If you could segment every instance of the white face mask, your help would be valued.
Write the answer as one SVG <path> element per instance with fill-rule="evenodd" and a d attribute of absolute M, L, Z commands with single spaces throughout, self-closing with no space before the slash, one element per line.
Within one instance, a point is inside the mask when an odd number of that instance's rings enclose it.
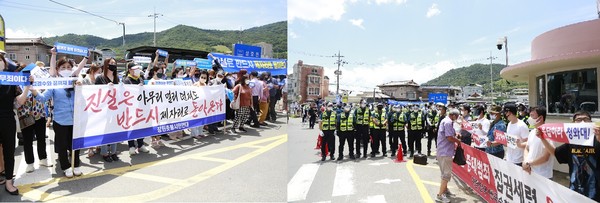
<path fill-rule="evenodd" d="M 135 70 L 134 71 L 133 77 L 134 76 L 135 77 L 139 77 L 141 73 L 141 70 L 137 69 Z"/>
<path fill-rule="evenodd" d="M 531 117 L 530 116 L 527 120 L 527 122 L 531 125 L 535 125 L 536 123 L 536 119 L 535 119 Z"/>
<path fill-rule="evenodd" d="M 366 107 L 366 103 L 362 103 L 359 105 L 363 108 Z"/>
<path fill-rule="evenodd" d="M 58 73 L 63 77 L 70 77 L 72 73 L 72 71 L 70 70 L 62 70 Z"/>
<path fill-rule="evenodd" d="M 248 80 L 246 80 L 245 83 L 247 85 L 251 82 Z"/>
<path fill-rule="evenodd" d="M 333 107 L 328 107 L 328 110 L 331 111 L 333 110 Z"/>
<path fill-rule="evenodd" d="M 490 119 L 493 120 L 497 119 L 496 118 L 496 115 L 492 114 L 491 116 L 490 114 Z"/>
<path fill-rule="evenodd" d="M 345 112 L 349 112 L 350 111 L 350 107 L 345 107 L 344 110 Z"/>

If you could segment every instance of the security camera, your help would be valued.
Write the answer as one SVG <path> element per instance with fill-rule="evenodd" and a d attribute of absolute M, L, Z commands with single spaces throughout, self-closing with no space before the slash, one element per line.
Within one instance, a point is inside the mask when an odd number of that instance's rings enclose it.
<path fill-rule="evenodd" d="M 503 46 L 504 42 L 505 44 L 506 38 L 504 37 L 500 37 L 502 38 L 499 38 L 497 42 L 497 46 L 498 50 L 501 50 Z"/>
<path fill-rule="evenodd" d="M 497 46 L 498 50 L 502 50 L 503 44 L 501 43 L 499 44 L 497 44 Z"/>

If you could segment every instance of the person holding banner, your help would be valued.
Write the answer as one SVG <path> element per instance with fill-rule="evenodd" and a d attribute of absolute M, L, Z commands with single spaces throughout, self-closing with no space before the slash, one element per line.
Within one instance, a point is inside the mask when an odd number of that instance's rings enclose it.
<path fill-rule="evenodd" d="M 73 130 L 74 106 L 75 92 L 73 87 L 68 89 L 49 89 L 41 93 L 32 89 L 32 93 L 39 102 L 44 102 L 52 98 L 54 105 L 54 116 L 53 127 L 55 134 L 55 147 L 58 154 L 59 161 L 60 166 L 66 177 L 70 178 L 82 175 L 80 168 L 80 161 L 79 156 L 80 150 L 72 150 Z M 73 76 L 73 67 L 74 63 L 64 58 L 55 63 L 51 63 L 51 70 L 56 73 L 59 73 L 60 77 L 64 77 L 67 78 Z M 74 168 L 71 168 L 71 163 L 69 160 L 69 154 L 74 152 Z M 87 59 L 86 56 L 79 65 L 82 66 Z M 55 55 L 56 51 L 52 53 Z"/>
<path fill-rule="evenodd" d="M 97 77 L 100 77 L 102 74 L 102 69 L 101 67 L 96 65 L 97 64 L 92 64 L 88 70 L 87 69 L 86 75 L 81 82 L 84 85 L 94 85 Z M 96 152 L 97 154 L 97 150 L 99 150 L 99 147 L 92 147 L 87 150 L 87 156 L 89 157 L 93 157 Z"/>
<path fill-rule="evenodd" d="M 486 150 L 485 148 L 486 153 L 490 154 L 499 158 L 503 159 L 505 155 L 503 144 L 496 141 L 496 135 L 495 130 L 506 132 L 506 125 L 504 121 L 501 117 L 502 107 L 494 105 L 491 108 L 489 112 L 488 112 L 492 121 L 490 125 L 491 126 L 487 134 L 488 140 Z"/>
<path fill-rule="evenodd" d="M 94 84 L 96 85 L 119 84 L 119 78 L 117 74 L 117 64 L 115 58 L 108 58 L 110 59 L 105 59 L 102 68 L 103 74 L 96 78 Z M 117 148 L 116 143 L 112 144 L 106 145 L 101 146 L 101 154 L 105 162 L 119 161 L 117 153 Z M 110 148 L 110 153 L 109 150 L 109 146 Z"/>
<path fill-rule="evenodd" d="M 438 194 L 436 195 L 435 202 L 449 202 L 451 201 L 447 198 L 447 194 L 451 194 L 448 189 L 447 185 L 451 178 L 452 173 L 452 169 L 453 157 L 455 153 L 456 148 L 456 144 L 461 144 L 461 140 L 456 137 L 460 135 L 454 130 L 453 124 L 461 114 L 457 109 L 451 109 L 448 116 L 443 119 L 440 124 L 437 137 L 437 141 L 438 145 L 437 150 L 437 158 L 440 169 L 441 175 L 441 182 Z"/>
<path fill-rule="evenodd" d="M 162 70 L 160 72 L 164 74 L 158 75 L 156 76 L 161 79 L 167 79 L 166 74 L 163 73 L 167 73 L 166 72 L 169 56 L 168 52 L 157 49 L 156 54 L 155 52 L 155 57 L 152 64 L 152 68 L 157 67 Z M 164 62 L 158 60 L 162 53 L 163 56 L 164 55 L 165 59 Z M 149 78 L 151 78 L 150 76 Z"/>
<path fill-rule="evenodd" d="M 482 105 L 477 105 L 475 108 L 474 114 L 478 116 L 474 123 L 475 124 L 474 131 L 473 135 L 474 133 L 473 139 L 478 139 L 475 144 L 476 144 L 474 147 L 484 152 L 487 146 L 487 135 L 490 128 L 490 122 L 485 116 L 485 107 Z"/>
<path fill-rule="evenodd" d="M 600 128 L 597 124 L 594 128 L 595 139 L 592 146 L 585 146 L 566 143 L 556 148 L 550 143 L 538 128 L 536 135 L 540 139 L 546 151 L 555 157 L 559 164 L 568 164 L 570 181 L 569 188 L 597 202 L 600 202 L 600 194 L 598 191 L 600 188 L 600 169 L 598 163 L 600 163 Z M 592 122 L 590 113 L 582 110 L 575 113 L 572 118 L 574 123 L 590 123 Z"/>
<path fill-rule="evenodd" d="M 246 132 L 244 125 L 245 121 L 249 119 L 249 114 L 253 105 L 252 104 L 252 89 L 248 86 L 249 82 L 246 69 L 242 69 L 238 74 L 238 78 L 237 85 L 233 88 L 234 96 L 234 101 L 236 101 L 239 97 L 240 107 L 236 112 L 235 119 L 231 132 L 236 133 L 236 127 L 241 131 Z"/>
<path fill-rule="evenodd" d="M 516 136 L 517 142 L 522 142 L 520 143 L 526 142 L 529 134 L 529 130 L 527 125 L 523 121 L 518 119 L 517 114 L 518 109 L 515 104 L 509 103 L 504 106 L 504 110 L 505 116 L 509 121 L 506 132 L 507 136 Z M 511 163 L 514 163 L 515 165 L 522 166 L 524 149 L 524 146 L 521 145 L 516 147 L 518 148 L 507 147 L 506 156 L 506 160 Z"/>
<path fill-rule="evenodd" d="M 209 78 L 207 70 L 201 69 L 199 71 L 199 81 L 193 84 L 194 86 L 199 87 L 207 86 L 208 76 Z M 198 139 L 205 136 L 203 132 L 204 125 L 203 127 L 202 125 L 200 126 L 191 128 L 190 130 L 191 132 L 191 136 L 194 138 Z"/>
<path fill-rule="evenodd" d="M 458 123 L 469 122 L 473 120 L 473 119 L 471 115 L 471 107 L 467 104 L 463 104 L 460 108 L 461 113 L 461 117 L 459 117 L 458 122 Z M 460 130 L 461 138 L 460 136 L 461 141 L 467 145 L 471 146 L 472 140 L 472 135 L 469 131 L 462 129 Z"/>
<path fill-rule="evenodd" d="M 152 67 L 148 72 L 148 78 L 150 78 L 148 82 L 148 85 L 155 85 L 155 81 L 160 80 L 164 74 L 164 69 L 157 67 Z M 161 140 L 161 136 L 163 135 L 157 135 L 155 136 L 151 136 L 151 141 L 152 139 L 151 146 L 154 148 L 159 148 L 162 146 L 164 146 L 164 144 Z"/>
<path fill-rule="evenodd" d="M 529 173 L 533 172 L 551 180 L 553 176 L 553 171 L 554 159 L 551 159 L 551 154 L 545 148 L 540 138 L 537 137 L 537 127 L 539 127 L 545 123 L 546 116 L 547 112 L 545 107 L 541 106 L 542 107 L 533 107 L 530 111 L 530 116 L 527 117 L 535 120 L 528 122 L 536 127 L 529 133 L 527 142 L 523 143 L 516 143 L 519 144 L 525 145 L 524 152 L 524 162 L 522 166 L 523 170 Z M 553 141 L 547 141 L 550 145 L 554 146 Z"/>
<path fill-rule="evenodd" d="M 136 65 L 132 62 L 131 62 L 127 64 L 128 72 L 127 76 L 123 79 L 123 84 L 143 85 L 143 78 L 141 75 L 141 71 L 143 68 L 142 66 Z M 134 155 L 140 153 L 138 152 L 148 153 L 149 151 L 144 145 L 144 143 L 143 138 L 140 138 L 136 140 L 130 140 L 128 141 L 129 153 L 130 155 Z"/>
<path fill-rule="evenodd" d="M 5 190 L 12 195 L 18 195 L 19 193 L 18 188 L 14 186 L 13 173 L 14 175 L 14 158 L 16 138 L 15 139 L 16 129 L 16 123 L 14 109 L 15 100 L 18 105 L 24 105 L 28 97 L 31 86 L 34 80 L 34 76 L 29 76 L 29 85 L 25 86 L 22 92 L 18 86 L 14 85 L 0 85 L 0 128 L 2 129 L 0 132 L 0 144 L 2 145 L 3 163 L 5 181 L 0 181 L 1 184 L 5 184 Z M 3 56 L 0 56 L 0 73 L 4 72 L 8 72 L 8 64 L 6 60 Z M 37 136 L 44 138 L 46 134 Z"/>

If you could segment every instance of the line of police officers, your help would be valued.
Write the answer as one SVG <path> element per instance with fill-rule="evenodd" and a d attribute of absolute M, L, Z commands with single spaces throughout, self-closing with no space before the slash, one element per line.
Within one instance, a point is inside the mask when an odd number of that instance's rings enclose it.
<path fill-rule="evenodd" d="M 328 148 L 331 160 L 335 160 L 335 135 L 339 137 L 338 161 L 344 158 L 344 147 L 347 142 L 349 149 L 349 159 L 359 158 L 363 154 L 363 158 L 367 158 L 367 151 L 368 147 L 367 143 L 371 142 L 371 157 L 375 157 L 378 154 L 382 153 L 383 157 L 387 157 L 386 132 L 389 133 L 389 142 L 391 150 L 391 156 L 395 156 L 398 150 L 398 138 L 401 142 L 403 155 L 406 156 L 407 150 L 405 135 L 408 133 L 408 149 L 411 157 L 416 153 L 421 154 L 421 140 L 426 132 L 428 136 L 427 155 L 431 156 L 431 142 L 434 141 L 437 147 L 437 127 L 445 114 L 445 108 L 442 103 L 436 108 L 432 105 L 426 105 L 424 110 L 417 105 L 413 105 L 409 107 L 402 107 L 398 105 L 385 107 L 382 103 L 378 103 L 375 108 L 368 108 L 365 100 L 360 102 L 360 106 L 351 107 L 350 105 L 338 106 L 336 109 L 331 102 L 327 104 L 327 109 L 322 113 L 319 128 L 322 132 L 322 138 L 321 149 L 322 157 L 321 161 L 325 161 Z M 381 145 L 382 151 L 379 151 Z"/>

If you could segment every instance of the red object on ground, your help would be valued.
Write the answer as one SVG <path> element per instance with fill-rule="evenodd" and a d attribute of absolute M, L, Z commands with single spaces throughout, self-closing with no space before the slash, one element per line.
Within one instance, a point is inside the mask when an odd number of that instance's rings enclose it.
<path fill-rule="evenodd" d="M 318 136 L 317 143 L 315 148 L 313 149 L 317 150 L 321 148 L 322 138 L 319 134 Z"/>
<path fill-rule="evenodd" d="M 403 150 L 401 144 L 399 144 L 398 149 L 397 155 L 397 159 L 393 161 L 397 163 L 405 162 L 407 161 L 403 159 Z"/>

